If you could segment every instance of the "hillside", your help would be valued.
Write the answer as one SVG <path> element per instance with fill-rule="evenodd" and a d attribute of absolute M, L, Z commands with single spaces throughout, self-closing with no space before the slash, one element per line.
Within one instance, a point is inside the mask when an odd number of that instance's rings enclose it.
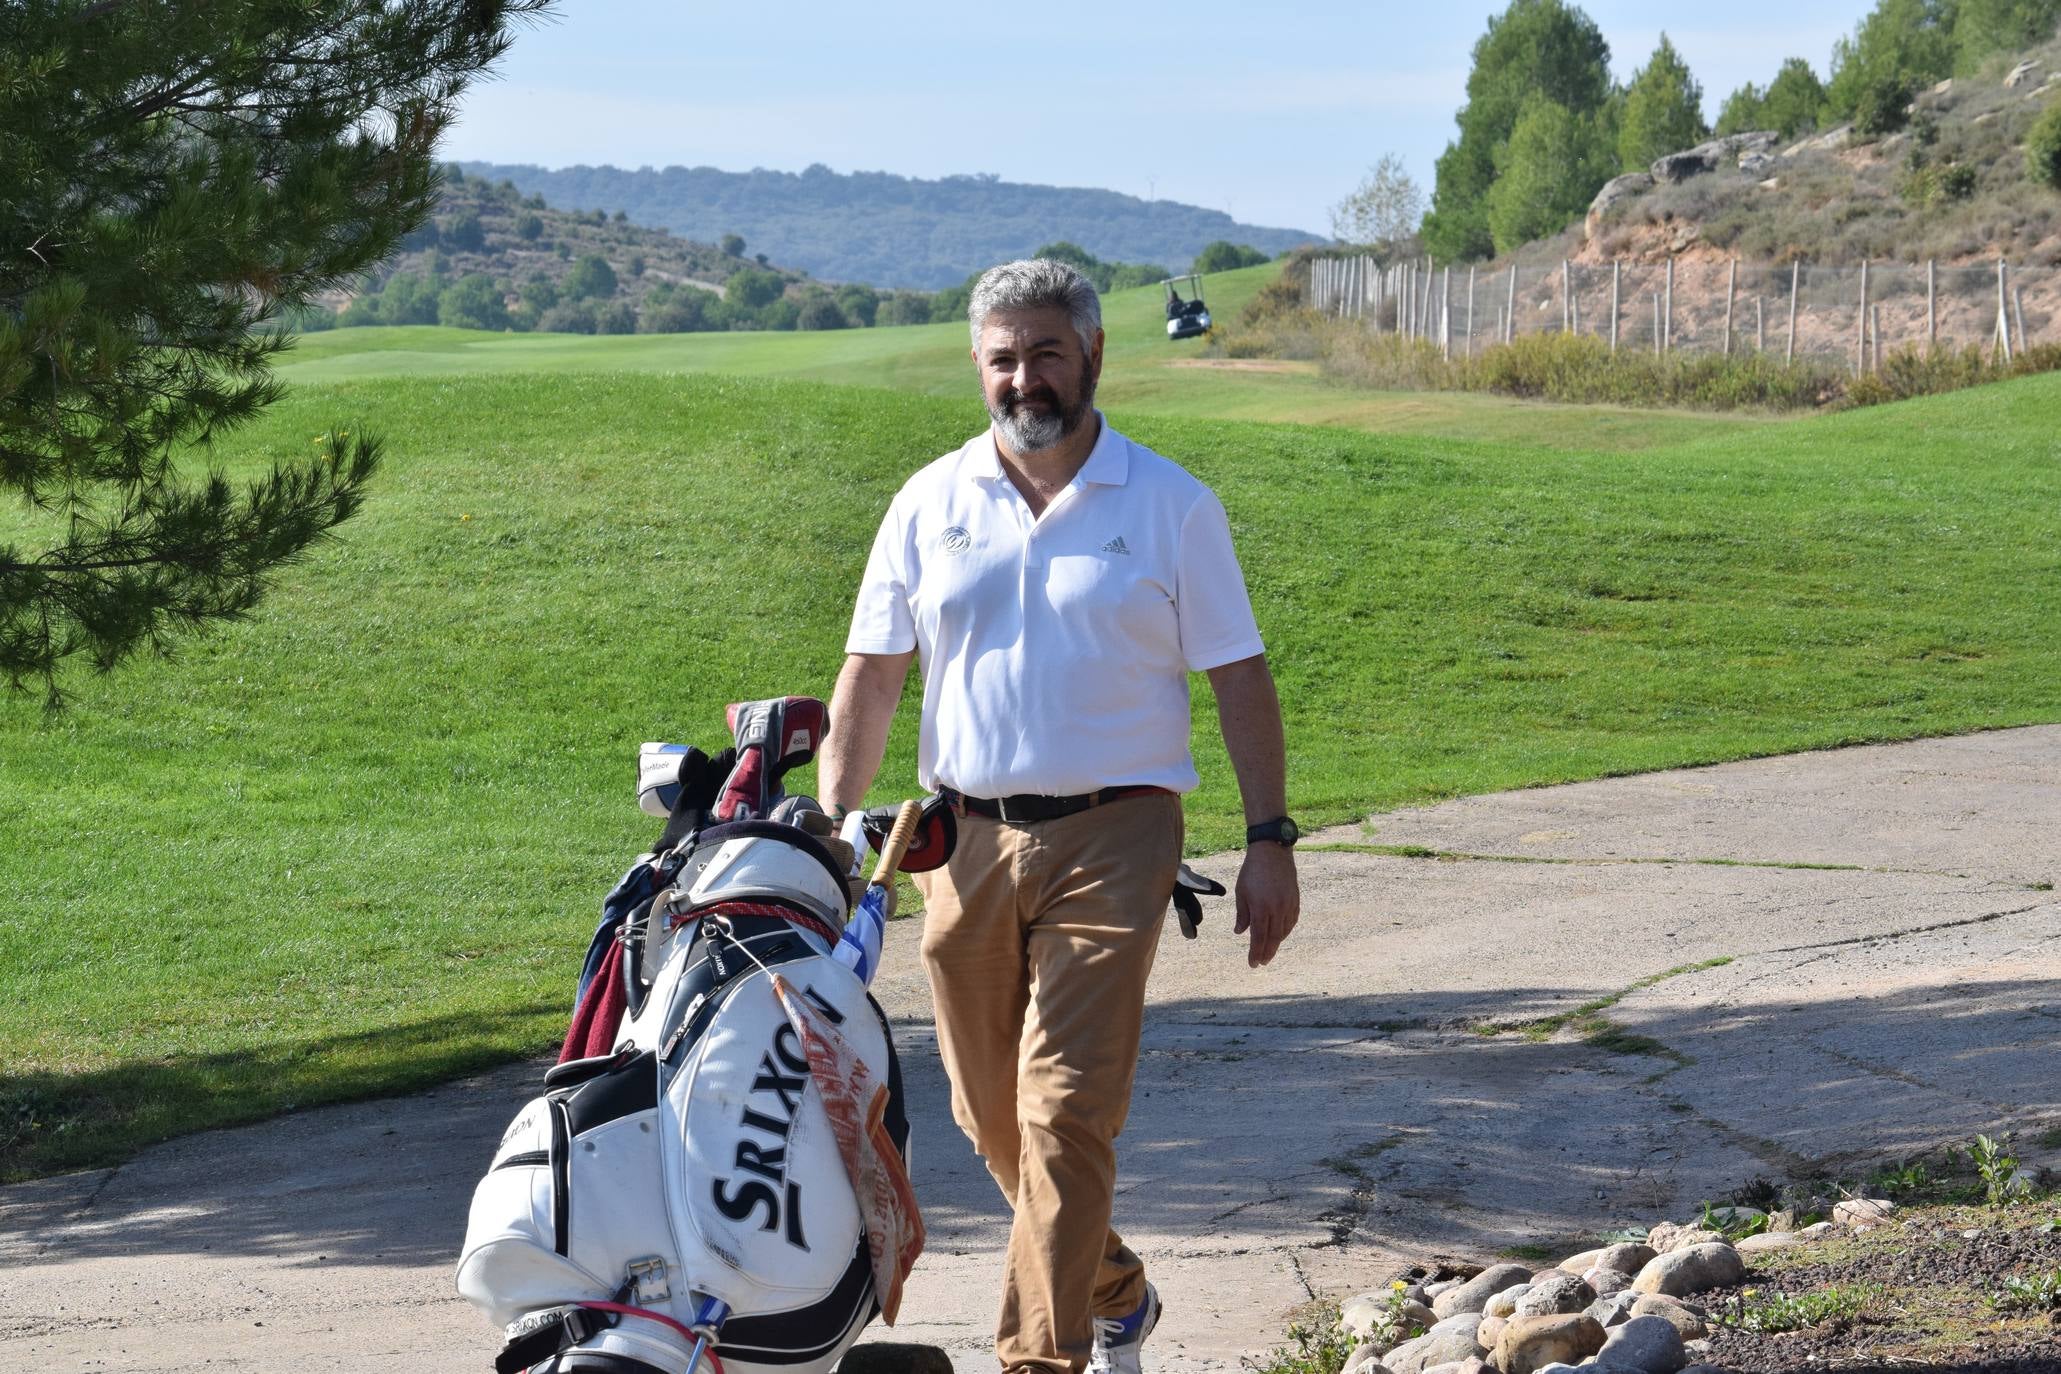
<path fill-rule="evenodd" d="M 943 288 L 986 266 L 1021 256 L 1055 240 L 1073 241 L 1104 260 L 1158 264 L 1183 271 L 1204 246 L 1219 239 L 1248 244 L 1271 255 L 1326 237 L 1310 231 L 1242 224 L 1223 212 L 1170 201 L 1149 201 L 1107 190 L 1021 184 L 978 175 L 924 180 L 877 172 L 837 173 L 817 163 L 799 174 L 758 169 L 738 174 L 709 167 L 628 170 L 583 165 L 560 169 L 470 162 L 461 164 L 469 174 L 510 180 L 525 194 L 541 194 L 555 204 L 626 210 L 631 220 L 710 242 L 735 232 L 756 248 L 825 280 L 861 282 L 878 287 Z"/>
<path fill-rule="evenodd" d="M 2030 179 L 2023 147 L 2030 127 L 2050 102 L 2061 101 L 2061 39 L 1976 74 L 1942 80 L 1913 98 L 1906 128 L 1872 139 L 1847 123 L 1781 146 L 1721 149 L 1706 171 L 1678 158 L 1662 158 L 1653 174 L 1620 178 L 1603 189 L 1575 240 L 1577 261 L 1654 260 L 1687 252 L 1721 253 L 1754 262 L 1937 261 L 1949 263 L 1993 262 L 2000 256 L 2027 266 L 2061 266 L 2061 194 Z"/>
<path fill-rule="evenodd" d="M 575 294 L 568 281 L 583 258 L 597 257 L 606 262 L 615 280 L 613 290 L 590 297 L 590 309 L 620 304 L 636 315 L 681 288 L 719 295 L 730 276 L 747 269 L 769 273 L 783 290 L 803 282 L 808 274 L 730 253 L 715 244 L 690 240 L 598 211 L 561 208 L 506 181 L 495 182 L 449 169 L 435 218 L 405 241 L 401 250 L 357 290 L 338 292 L 326 303 L 344 313 L 344 323 L 438 323 L 437 297 L 443 287 L 475 274 L 489 278 L 512 321 L 466 320 L 474 327 L 534 327 L 562 300 Z M 402 287 L 388 298 L 396 304 L 379 319 L 355 318 L 348 308 L 359 298 L 385 296 L 398 281 Z M 560 319 L 556 328 L 595 332 Z"/>

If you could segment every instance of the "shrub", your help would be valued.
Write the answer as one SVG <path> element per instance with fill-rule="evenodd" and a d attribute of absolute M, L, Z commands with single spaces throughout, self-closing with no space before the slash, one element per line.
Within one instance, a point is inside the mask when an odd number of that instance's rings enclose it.
<path fill-rule="evenodd" d="M 582 301 L 561 303 L 544 312 L 537 321 L 539 331 L 585 334 L 597 333 L 598 324 L 593 306 Z"/>
<path fill-rule="evenodd" d="M 646 259 L 642 254 L 631 256 L 628 263 L 628 272 L 633 279 L 640 278 L 645 274 L 648 265 Z"/>
<path fill-rule="evenodd" d="M 792 330 L 797 327 L 800 311 L 799 303 L 783 297 L 764 305 L 756 314 L 761 327 L 772 330 Z"/>
<path fill-rule="evenodd" d="M 710 307 L 717 299 L 705 291 L 689 288 L 673 293 L 657 304 L 648 303 L 639 316 L 637 326 L 639 334 L 696 332 L 721 327 L 712 317 Z"/>
<path fill-rule="evenodd" d="M 637 312 L 627 301 L 613 301 L 600 308 L 596 314 L 596 333 L 612 335 L 625 335 L 637 332 L 638 321 Z"/>
<path fill-rule="evenodd" d="M 849 283 L 837 288 L 835 295 L 836 302 L 850 323 L 855 326 L 870 327 L 876 323 L 881 302 L 879 294 L 871 287 L 856 283 Z"/>
<path fill-rule="evenodd" d="M 502 291 L 490 276 L 483 273 L 470 273 L 444 289 L 438 296 L 438 322 L 445 326 L 476 329 L 499 330 L 507 328 L 510 322 Z"/>
<path fill-rule="evenodd" d="M 484 231 L 477 213 L 469 208 L 460 210 L 441 226 L 441 239 L 443 244 L 458 250 L 479 252 L 485 249 L 485 238 Z"/>
<path fill-rule="evenodd" d="M 1865 80 L 1856 92 L 1853 119 L 1855 130 L 1861 134 L 1878 136 L 1894 132 L 1902 128 L 1906 122 L 1911 93 L 1910 88 L 1900 76 L 1886 73 Z"/>
<path fill-rule="evenodd" d="M 795 326 L 802 330 L 831 330 L 848 328 L 850 322 L 836 300 L 826 294 L 813 295 L 799 307 Z"/>
<path fill-rule="evenodd" d="M 2049 106 L 2033 124 L 2026 138 L 2026 167 L 2028 177 L 2038 185 L 2061 191 L 2061 100 Z"/>
<path fill-rule="evenodd" d="M 543 222 L 541 217 L 534 213 L 526 213 L 517 220 L 516 229 L 517 236 L 527 242 L 533 242 L 539 239 L 543 231 Z"/>
<path fill-rule="evenodd" d="M 730 233 L 722 236 L 719 242 L 720 249 L 726 256 L 735 257 L 742 257 L 747 246 L 744 238 L 734 233 Z"/>
<path fill-rule="evenodd" d="M 875 322 L 883 326 L 913 325 L 930 323 L 932 316 L 932 297 L 925 293 L 910 291 L 896 291 L 880 300 Z"/>
<path fill-rule="evenodd" d="M 1232 270 L 1261 264 L 1269 260 L 1265 254 L 1247 245 L 1235 244 L 1225 240 L 1217 240 L 1207 245 L 1194 260 L 1191 270 L 1196 273 L 1209 273 Z"/>
<path fill-rule="evenodd" d="M 756 310 L 779 298 L 784 288 L 783 280 L 775 273 L 747 268 L 733 273 L 725 282 L 724 293 L 727 303 L 740 310 Z"/>
<path fill-rule="evenodd" d="M 602 256 L 589 254 L 581 257 L 564 279 L 561 293 L 568 299 L 598 298 L 603 300 L 613 297 L 619 289 L 619 282 L 610 264 Z"/>

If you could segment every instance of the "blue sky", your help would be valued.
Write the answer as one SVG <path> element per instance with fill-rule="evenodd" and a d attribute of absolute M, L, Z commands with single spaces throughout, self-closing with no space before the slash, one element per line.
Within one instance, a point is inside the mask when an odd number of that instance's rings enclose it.
<path fill-rule="evenodd" d="M 839 171 L 880 170 L 918 177 L 992 172 L 1008 180 L 1101 187 L 1220 208 L 1247 222 L 1324 230 L 1333 205 L 1384 151 L 1398 152 L 1427 191 L 1463 96 L 1470 49 L 1498 7 L 1483 3 L 1363 4 L 1042 0 L 1037 6 L 983 6 L 904 0 L 880 7 L 798 0 L 768 6 L 687 4 L 674 0 L 563 0 L 557 20 L 520 35 L 497 80 L 475 89 L 445 147 L 446 157 L 509 162 L 797 169 L 819 161 Z M 1645 61 L 1665 29 L 1704 86 L 1708 116 L 1744 80 L 1767 82 L 1785 56 L 1805 56 L 1823 77 L 1834 39 L 1850 31 L 1871 0 L 1732 0 L 1724 5 L 1597 0 L 1582 6 L 1604 31 L 1620 79 Z"/>

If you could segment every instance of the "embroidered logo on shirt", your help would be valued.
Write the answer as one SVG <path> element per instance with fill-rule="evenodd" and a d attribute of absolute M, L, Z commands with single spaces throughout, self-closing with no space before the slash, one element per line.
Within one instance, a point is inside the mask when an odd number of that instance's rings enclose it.
<path fill-rule="evenodd" d="M 1102 552 L 1129 556 L 1131 552 L 1120 535 L 1102 546 Z"/>
<path fill-rule="evenodd" d="M 939 538 L 938 545 L 941 552 L 949 556 L 957 556 L 967 551 L 972 545 L 970 533 L 964 527 L 955 525 L 945 530 Z"/>

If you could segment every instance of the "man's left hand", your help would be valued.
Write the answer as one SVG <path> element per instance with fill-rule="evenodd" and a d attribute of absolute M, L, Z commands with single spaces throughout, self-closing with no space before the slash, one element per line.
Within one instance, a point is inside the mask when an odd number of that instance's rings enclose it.
<path fill-rule="evenodd" d="M 1269 963 L 1297 923 L 1299 914 L 1299 888 L 1292 849 L 1267 840 L 1248 847 L 1236 884 L 1236 934 L 1251 931 L 1247 965 L 1255 968 Z"/>

